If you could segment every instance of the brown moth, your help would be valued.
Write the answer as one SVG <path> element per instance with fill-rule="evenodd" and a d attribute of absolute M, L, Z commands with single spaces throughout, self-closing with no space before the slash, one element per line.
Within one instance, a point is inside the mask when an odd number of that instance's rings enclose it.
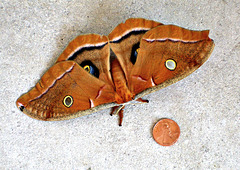
<path fill-rule="evenodd" d="M 202 65 L 209 57 L 214 47 L 214 41 L 208 37 L 209 31 L 195 31 L 189 30 L 173 25 L 164 25 L 154 21 L 138 18 L 131 18 L 120 24 L 107 36 L 103 36 L 95 34 L 81 35 L 76 38 L 70 43 L 59 57 L 56 62 L 41 78 L 34 88 L 27 93 L 18 98 L 16 103 L 18 108 L 23 112 L 29 116 L 36 119 L 48 121 L 63 120 L 74 118 L 90 114 L 99 110 L 112 107 L 113 109 L 112 113 L 116 112 L 120 115 L 119 125 L 122 125 L 123 111 L 124 106 L 134 101 L 145 102 L 149 102 L 140 98 L 143 96 L 172 84 L 182 79 L 190 74 Z M 110 48 L 117 57 L 112 61 L 110 61 Z"/>

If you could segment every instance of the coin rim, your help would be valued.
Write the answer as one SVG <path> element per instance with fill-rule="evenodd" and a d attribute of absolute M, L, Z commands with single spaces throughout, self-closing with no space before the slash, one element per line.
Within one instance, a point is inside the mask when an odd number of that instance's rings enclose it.
<path fill-rule="evenodd" d="M 171 146 L 177 142 L 179 138 L 181 133 L 179 125 L 173 120 L 168 118 L 163 118 L 159 120 L 155 123 L 155 124 L 152 130 L 153 140 L 154 138 L 155 142 L 162 146 Z M 162 121 L 164 120 L 168 120 L 166 119 L 170 120 L 176 124 L 179 130 L 179 134 L 177 138 L 176 137 L 176 141 L 175 139 L 174 142 L 169 145 L 165 144 L 167 145 L 164 144 L 161 144 L 157 141 L 155 137 L 157 136 L 155 135 L 154 134 L 154 130 L 157 125 L 158 124 Z"/>

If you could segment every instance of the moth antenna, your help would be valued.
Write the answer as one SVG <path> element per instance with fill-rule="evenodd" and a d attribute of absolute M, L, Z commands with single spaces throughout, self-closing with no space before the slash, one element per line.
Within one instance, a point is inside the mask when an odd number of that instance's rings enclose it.
<path fill-rule="evenodd" d="M 116 114 L 120 114 L 118 113 L 126 106 L 124 105 L 120 105 L 117 109 Z"/>

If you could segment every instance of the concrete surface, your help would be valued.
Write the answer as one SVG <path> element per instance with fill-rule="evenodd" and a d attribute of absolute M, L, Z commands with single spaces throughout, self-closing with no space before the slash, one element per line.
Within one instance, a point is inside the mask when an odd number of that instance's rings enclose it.
<path fill-rule="evenodd" d="M 0 83 L 1 87 L 0 92 L 0 169 L 240 169 L 240 75 L 240 0 L 226 1 L 214 1 L 210 0 L 194 1 L 181 0 L 169 1 L 148 0 L 144 1 L 126 0 L 118 1 L 110 0 L 102 1 L 78 0 L 66 1 L 62 0 L 36 1 L 1 0 L 0 5 L 0 60 L 1 74 Z M 117 116 L 109 116 L 110 110 L 105 110 L 88 116 L 67 121 L 51 122 L 38 121 L 30 118 L 19 111 L 15 105 L 16 99 L 35 85 L 44 72 L 53 65 L 56 59 L 71 40 L 78 35 L 88 33 L 108 34 L 116 25 L 131 17 L 141 17 L 158 21 L 167 24 L 175 24 L 186 28 L 199 30 L 210 29 L 210 36 L 215 42 L 216 46 L 209 60 L 198 70 L 190 76 L 179 82 L 155 93 L 145 96 L 151 103 L 126 107 L 124 120 L 122 128 L 117 125 Z M 151 132 L 153 125 L 161 118 L 166 117 L 175 120 L 181 128 L 181 135 L 177 143 L 170 147 L 162 147 L 153 140 Z"/>

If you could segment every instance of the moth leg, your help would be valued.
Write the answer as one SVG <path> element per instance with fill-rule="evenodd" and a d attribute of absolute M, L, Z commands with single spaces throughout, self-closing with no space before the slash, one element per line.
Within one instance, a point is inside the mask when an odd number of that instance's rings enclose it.
<path fill-rule="evenodd" d="M 139 98 L 135 101 L 137 101 L 145 103 L 149 103 L 149 100 L 145 100 L 141 98 Z"/>
<path fill-rule="evenodd" d="M 122 105 L 120 106 L 116 106 L 112 107 L 112 110 L 110 114 L 112 116 L 114 114 L 118 114 L 119 116 L 119 126 L 122 126 L 123 114 L 123 108 L 126 107 Z M 117 111 L 116 112 L 116 113 L 113 112 Z"/>
<path fill-rule="evenodd" d="M 115 111 L 119 106 L 116 106 L 112 107 L 112 110 L 110 114 L 112 116 L 113 115 Z"/>
<path fill-rule="evenodd" d="M 123 108 L 122 106 L 120 110 L 118 110 L 119 118 L 119 126 L 122 126 L 123 116 L 123 110 L 125 106 L 123 106 Z"/>

